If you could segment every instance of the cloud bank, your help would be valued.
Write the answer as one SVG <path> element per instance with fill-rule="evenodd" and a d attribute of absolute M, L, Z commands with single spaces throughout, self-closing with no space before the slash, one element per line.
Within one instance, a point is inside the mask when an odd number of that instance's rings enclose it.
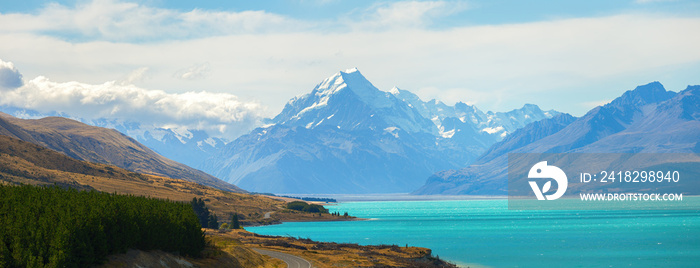
<path fill-rule="evenodd" d="M 92 1 L 79 1 L 73 8 L 54 3 L 49 4 L 43 8 L 36 14 L 3 14 L 0 18 L 0 32 L 38 33 L 67 36 L 77 40 L 98 38 L 104 40 L 116 41 L 121 40 L 140 41 L 159 40 L 164 38 L 171 39 L 191 38 L 229 34 L 240 34 L 266 32 L 270 31 L 281 32 L 302 27 L 301 22 L 282 16 L 261 11 L 223 12 L 219 11 L 210 11 L 195 9 L 187 12 L 151 7 L 137 3 L 112 0 L 96 0 Z"/>
<path fill-rule="evenodd" d="M 9 62 L 5 62 L 0 59 L 0 89 L 12 89 L 20 87 L 23 85 L 22 76 L 19 72 L 15 67 L 13 63 Z"/>
<path fill-rule="evenodd" d="M 445 17 L 466 10 L 468 6 L 464 3 L 459 1 L 403 1 L 390 3 L 381 2 L 373 5 L 359 14 L 352 14 L 341 21 L 356 30 L 387 30 L 397 28 L 423 28 L 431 25 L 434 19 Z"/>
<path fill-rule="evenodd" d="M 119 85 L 135 84 L 143 88 L 163 89 L 181 94 L 194 91 L 233 93 L 241 98 L 257 100 L 271 108 L 265 116 L 273 117 L 291 97 L 306 93 L 324 78 L 340 70 L 357 67 L 379 88 L 387 90 L 395 86 L 415 92 L 423 99 L 439 99 L 447 103 L 464 102 L 476 104 L 482 110 L 505 111 L 520 107 L 525 103 L 536 103 L 544 109 L 554 109 L 578 115 L 585 113 L 595 101 L 618 97 L 624 91 L 652 81 L 661 81 L 669 90 L 680 90 L 689 84 L 700 84 L 700 50 L 696 48 L 700 40 L 700 15 L 627 10 L 590 17 L 551 17 L 519 23 L 485 24 L 470 24 L 468 15 L 481 11 L 477 1 L 406 1 L 384 2 L 348 11 L 331 19 L 295 18 L 266 11 L 216 11 L 196 9 L 185 11 L 147 6 L 148 1 L 135 3 L 113 0 L 80 1 L 74 6 L 49 5 L 32 13 L 0 14 L 0 56 L 21 64 L 26 77 L 47 76 L 53 81 L 76 81 L 96 85 L 117 79 Z M 452 19 L 464 21 L 451 24 Z"/>
<path fill-rule="evenodd" d="M 202 79 L 209 75 L 210 71 L 210 67 L 209 63 L 195 65 L 178 71 L 173 75 L 177 78 L 187 80 L 197 80 Z"/>
<path fill-rule="evenodd" d="M 0 61 L 0 74 L 9 73 L 15 76 L 0 76 L 0 85 L 15 85 L 1 93 L 0 104 L 21 108 L 35 110 L 43 113 L 58 112 L 77 118 L 92 120 L 97 119 L 117 119 L 126 122 L 135 122 L 150 126 L 166 128 L 182 128 L 205 131 L 211 136 L 232 139 L 246 133 L 255 126 L 259 125 L 264 108 L 259 103 L 242 101 L 232 94 L 204 92 L 169 93 L 159 90 L 149 90 L 132 85 L 113 81 L 95 85 L 77 82 L 56 83 L 41 75 L 23 84 L 17 84 L 16 79 L 22 77 L 11 62 Z"/>

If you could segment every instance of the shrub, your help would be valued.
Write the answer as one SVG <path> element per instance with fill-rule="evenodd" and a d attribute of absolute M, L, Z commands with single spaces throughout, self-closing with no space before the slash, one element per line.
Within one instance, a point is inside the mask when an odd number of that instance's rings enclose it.
<path fill-rule="evenodd" d="M 300 201 L 295 201 L 287 203 L 287 208 L 290 209 L 300 211 L 304 211 L 305 208 L 308 207 L 308 203 Z"/>
<path fill-rule="evenodd" d="M 327 209 L 321 205 L 315 204 L 309 204 L 305 202 L 299 201 L 295 201 L 287 203 L 287 208 L 290 209 L 300 211 L 315 213 L 328 213 L 328 209 Z"/>

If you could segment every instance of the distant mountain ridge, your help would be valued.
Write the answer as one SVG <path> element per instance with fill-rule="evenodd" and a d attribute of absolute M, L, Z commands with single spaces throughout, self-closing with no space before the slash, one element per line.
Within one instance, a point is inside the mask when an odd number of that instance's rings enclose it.
<path fill-rule="evenodd" d="M 700 153 L 700 86 L 690 86 L 678 93 L 668 91 L 657 81 L 628 91 L 608 104 L 594 108 L 585 115 L 577 119 L 560 116 L 534 123 L 519 130 L 509 137 L 494 145 L 472 165 L 458 170 L 447 170 L 436 173 L 429 178 L 424 186 L 417 190 L 415 194 L 507 194 L 507 153 L 562 153 L 566 152 L 579 153 Z"/>
<path fill-rule="evenodd" d="M 408 103 L 418 111 L 422 116 L 431 120 L 437 127 L 441 136 L 445 137 L 454 135 L 465 128 L 473 128 L 474 134 L 487 134 L 495 139 L 499 140 L 518 129 L 532 122 L 555 116 L 561 112 L 552 110 L 548 111 L 542 111 L 537 105 L 531 104 L 525 104 L 522 108 L 513 110 L 508 112 L 483 112 L 476 107 L 462 102 L 459 102 L 452 106 L 447 105 L 437 100 L 423 101 L 416 95 L 408 91 L 393 87 L 390 92 L 398 98 Z"/>
<path fill-rule="evenodd" d="M 177 162 L 179 162 L 194 168 L 201 169 L 204 161 L 227 143 L 227 140 L 220 138 L 209 136 L 205 131 L 176 128 L 164 128 L 140 123 L 136 121 L 127 121 L 119 119 L 111 119 L 107 118 L 93 119 L 76 118 L 68 114 L 57 112 L 42 113 L 34 110 L 18 108 L 9 106 L 0 106 L 0 111 L 19 118 L 26 119 L 39 119 L 47 117 L 62 117 L 72 119 L 88 125 L 105 128 L 114 129 L 134 139 L 157 153 Z"/>
<path fill-rule="evenodd" d="M 100 120 L 87 120 L 83 123 L 90 125 L 108 128 L 112 128 L 131 137 L 159 154 L 176 161 L 197 169 L 201 169 L 205 160 L 218 150 L 225 145 L 227 141 L 221 138 L 213 137 L 209 136 L 206 131 L 178 128 L 163 128 L 145 125 L 135 122 L 126 122 L 115 120 L 102 119 Z"/>
<path fill-rule="evenodd" d="M 508 132 L 532 122 L 558 114 L 554 111 L 544 112 L 534 105 L 529 105 L 509 113 L 484 113 L 472 106 L 461 103 L 451 107 L 440 102 L 425 103 L 408 91 L 396 89 L 389 92 L 378 90 L 355 68 L 333 75 L 319 83 L 310 93 L 291 99 L 281 113 L 272 120 L 274 124 L 256 129 L 228 144 L 205 164 L 204 170 L 248 190 L 259 192 L 290 193 L 376 193 L 409 192 L 419 187 L 427 176 L 439 170 L 464 166 L 494 143 L 506 136 Z"/>
<path fill-rule="evenodd" d="M 141 173 L 163 176 L 178 179 L 182 179 L 225 190 L 237 192 L 244 192 L 243 190 L 200 171 L 166 158 L 154 152 L 145 146 L 126 136 L 114 130 L 90 126 L 70 119 L 59 117 L 50 117 L 39 119 L 19 119 L 0 112 L 0 134 L 16 138 L 55 150 L 75 159 L 105 164 L 111 164 L 129 170 Z"/>

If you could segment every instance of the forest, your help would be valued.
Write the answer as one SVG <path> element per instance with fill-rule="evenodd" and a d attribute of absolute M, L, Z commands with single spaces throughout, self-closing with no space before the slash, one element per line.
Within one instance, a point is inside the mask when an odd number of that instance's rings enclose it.
<path fill-rule="evenodd" d="M 40 187 L 27 185 L 15 186 L 0 185 L 0 267 L 87 267 L 102 263 L 108 255 L 126 252 L 127 249 L 160 250 L 191 256 L 199 256 L 205 245 L 204 233 L 201 229 L 199 220 L 189 202 L 177 202 L 144 197 L 112 194 L 94 191 L 81 191 L 56 187 Z"/>

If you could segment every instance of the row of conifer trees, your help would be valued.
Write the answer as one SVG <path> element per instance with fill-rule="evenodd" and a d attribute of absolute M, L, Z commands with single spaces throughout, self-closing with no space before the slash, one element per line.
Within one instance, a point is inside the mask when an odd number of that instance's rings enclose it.
<path fill-rule="evenodd" d="M 56 187 L 16 186 L 8 186 L 0 185 L 0 267 L 89 267 L 102 262 L 109 254 L 120 253 L 132 248 L 144 250 L 157 249 L 192 256 L 198 256 L 205 246 L 205 238 L 198 218 L 189 202 L 176 202 L 151 198 L 112 194 L 94 191 L 80 191 Z"/>

